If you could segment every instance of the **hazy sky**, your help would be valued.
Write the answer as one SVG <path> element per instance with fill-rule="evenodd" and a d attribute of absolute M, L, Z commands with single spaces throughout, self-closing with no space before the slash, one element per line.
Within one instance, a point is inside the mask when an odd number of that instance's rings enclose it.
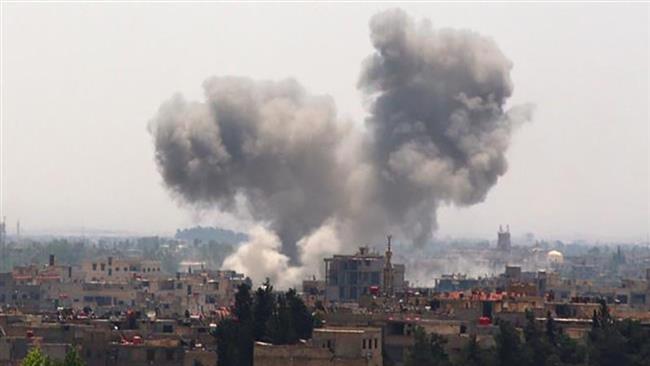
<path fill-rule="evenodd" d="M 202 99 L 201 81 L 211 75 L 238 75 L 261 79 L 296 78 L 314 94 L 330 94 L 335 99 L 340 115 L 362 123 L 365 113 L 356 85 L 362 59 L 372 51 L 368 36 L 368 18 L 391 5 L 231 4 L 3 4 L 2 27 L 2 215 L 8 216 L 11 234 L 18 217 L 26 233 L 86 228 L 146 233 L 168 233 L 193 223 L 234 225 L 233 220 L 208 212 L 200 215 L 174 201 L 163 186 L 153 158 L 153 145 L 146 126 L 164 100 L 179 91 L 189 99 Z M 566 239 L 582 238 L 647 240 L 650 224 L 649 199 L 649 8 L 647 4 L 516 4 L 413 4 L 400 6 L 417 19 L 429 18 L 435 27 L 469 28 L 493 38 L 514 64 L 512 75 L 515 89 L 511 104 L 532 102 L 536 107 L 533 121 L 516 132 L 508 154 L 510 169 L 489 194 L 485 202 L 469 208 L 445 208 L 439 211 L 440 236 L 493 237 L 499 224 L 509 223 L 515 235 L 531 231 L 539 237 Z"/>

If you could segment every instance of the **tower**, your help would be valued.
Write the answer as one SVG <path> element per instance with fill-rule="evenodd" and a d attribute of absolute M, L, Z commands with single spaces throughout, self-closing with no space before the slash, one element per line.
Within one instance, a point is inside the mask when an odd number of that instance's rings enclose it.
<path fill-rule="evenodd" d="M 391 243 L 392 235 L 387 235 L 387 249 L 385 253 L 385 263 L 383 273 L 383 292 L 388 296 L 392 296 L 394 287 L 393 281 L 394 283 L 394 277 L 393 268 L 391 260 L 392 260 L 392 256 Z"/>
<path fill-rule="evenodd" d="M 505 232 L 500 224 L 498 234 L 497 249 L 503 251 L 510 251 L 511 247 L 511 241 L 510 236 L 509 225 L 506 226 Z"/>

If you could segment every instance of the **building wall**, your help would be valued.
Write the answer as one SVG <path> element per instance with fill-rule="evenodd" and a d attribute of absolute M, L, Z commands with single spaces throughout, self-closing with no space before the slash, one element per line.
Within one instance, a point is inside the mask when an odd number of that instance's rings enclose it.
<path fill-rule="evenodd" d="M 82 265 L 82 270 L 85 274 L 85 281 L 90 282 L 94 281 L 120 283 L 126 283 L 136 275 L 147 277 L 158 277 L 161 273 L 161 266 L 160 261 L 150 260 L 128 259 L 109 257 L 103 258 L 95 258 L 85 260 Z"/>
<path fill-rule="evenodd" d="M 280 346 L 265 344 L 259 342 L 255 344 L 254 353 L 254 365 L 257 366 L 365 366 L 369 365 L 366 359 L 361 358 L 349 359 L 344 359 L 336 357 L 327 349 L 302 344 L 296 345 L 284 345 Z"/>
<path fill-rule="evenodd" d="M 314 330 L 312 338 L 312 346 L 328 349 L 333 353 L 335 357 L 346 358 L 362 358 L 368 361 L 367 365 L 382 366 L 382 334 L 380 328 L 322 328 Z"/>

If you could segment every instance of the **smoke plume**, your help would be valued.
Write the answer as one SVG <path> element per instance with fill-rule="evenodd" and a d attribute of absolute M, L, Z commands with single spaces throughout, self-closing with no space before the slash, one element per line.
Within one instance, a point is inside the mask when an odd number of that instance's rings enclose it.
<path fill-rule="evenodd" d="M 436 228 L 436 210 L 441 204 L 470 205 L 483 201 L 488 191 L 507 170 L 505 155 L 514 126 L 530 118 L 530 109 L 525 106 L 506 110 L 505 104 L 513 89 L 510 77 L 511 63 L 492 40 L 470 31 L 448 29 L 436 30 L 426 21 L 417 23 L 398 8 L 378 14 L 370 20 L 370 37 L 375 50 L 364 62 L 358 86 L 365 96 L 369 113 L 364 130 L 337 118 L 334 103 L 330 97 L 312 95 L 295 80 L 263 81 L 231 77 L 213 77 L 203 83 L 205 102 L 187 102 L 179 95 L 164 103 L 150 125 L 156 151 L 156 160 L 166 185 L 182 201 L 200 207 L 215 207 L 222 211 L 239 214 L 242 200 L 248 214 L 263 227 L 254 229 L 249 240 L 223 265 L 252 274 L 256 281 L 268 276 L 293 282 L 306 274 L 315 273 L 323 255 L 379 240 L 389 231 L 419 246 L 429 241 Z"/>

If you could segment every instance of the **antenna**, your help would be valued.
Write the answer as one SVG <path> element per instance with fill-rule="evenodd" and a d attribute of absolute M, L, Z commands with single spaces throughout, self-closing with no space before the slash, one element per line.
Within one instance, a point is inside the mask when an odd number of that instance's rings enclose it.
<path fill-rule="evenodd" d="M 387 239 L 388 251 L 391 251 L 391 242 L 392 236 L 390 233 L 388 236 L 387 234 Z"/>

